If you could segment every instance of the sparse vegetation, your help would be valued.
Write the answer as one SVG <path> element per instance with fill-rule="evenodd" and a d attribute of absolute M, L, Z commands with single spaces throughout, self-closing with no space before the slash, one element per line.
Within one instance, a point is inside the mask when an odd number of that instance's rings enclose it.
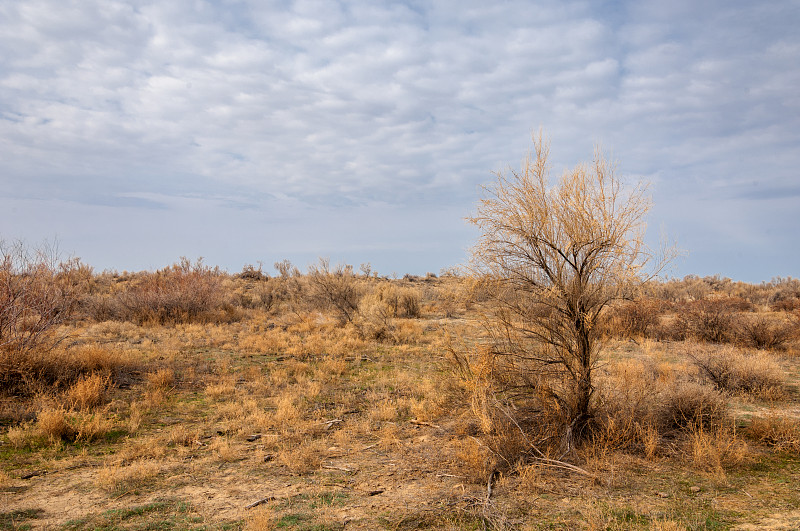
<path fill-rule="evenodd" d="M 497 376 L 492 340 L 478 317 L 496 292 L 465 272 L 388 279 L 363 266 L 359 275 L 347 267 L 318 266 L 306 274 L 284 261 L 273 278 L 254 266 L 234 275 L 186 260 L 159 272 L 97 273 L 75 261 L 44 276 L 72 300 L 37 343 L 23 349 L 32 364 L 9 367 L 18 351 L 4 345 L 6 378 L 0 391 L 0 528 L 113 529 L 351 529 L 524 529 L 529 528 L 698 529 L 760 523 L 777 517 L 775 507 L 798 507 L 798 356 L 796 309 L 776 309 L 774 301 L 790 298 L 790 280 L 753 286 L 711 278 L 648 283 L 639 297 L 613 303 L 599 324 L 609 336 L 595 352 L 590 434 L 564 456 L 561 436 L 549 427 L 568 418 L 555 402 L 531 415 L 487 383 Z M 722 343 L 709 342 L 694 333 L 676 334 L 675 322 L 701 299 L 736 299 L 725 307 L 734 322 L 785 328 L 780 344 L 746 341 L 736 330 Z M 166 288 L 165 278 L 181 279 L 174 294 L 148 298 L 147 311 L 134 314 L 123 303 L 126 297 Z M 341 283 L 349 319 L 332 299 L 321 298 L 310 276 Z M 461 368 L 471 376 L 462 379 L 447 352 L 475 353 Z M 531 437 L 554 437 L 541 454 L 532 451 Z M 192 286 L 205 290 L 203 297 L 191 298 Z M 525 418 L 544 420 L 541 431 Z"/>

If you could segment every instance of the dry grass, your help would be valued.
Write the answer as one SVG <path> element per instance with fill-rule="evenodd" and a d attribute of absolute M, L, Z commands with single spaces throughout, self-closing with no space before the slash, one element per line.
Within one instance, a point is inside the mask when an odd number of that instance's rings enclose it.
<path fill-rule="evenodd" d="M 745 489 L 757 500 L 767 492 L 791 504 L 792 467 L 772 468 L 760 476 L 757 471 L 774 451 L 787 461 L 799 451 L 800 429 L 788 399 L 796 360 L 709 343 L 649 341 L 654 328 L 632 341 L 613 342 L 602 352 L 593 405 L 592 437 L 562 456 L 560 440 L 535 420 L 558 418 L 556 410 L 535 411 L 527 406 L 546 403 L 546 394 L 523 405 L 480 386 L 492 367 L 470 359 L 473 379 L 458 379 L 445 357 L 444 328 L 467 347 L 483 343 L 482 331 L 467 320 L 448 320 L 442 301 L 452 296 L 452 315 L 470 316 L 475 309 L 463 303 L 468 281 L 455 278 L 393 281 L 356 276 L 363 293 L 355 322 L 343 325 L 334 310 L 314 311 L 290 298 L 302 296 L 302 289 L 279 295 L 281 279 L 222 279 L 226 291 L 274 283 L 276 296 L 270 304 L 254 301 L 240 306 L 240 320 L 194 323 L 75 322 L 64 331 L 81 338 L 81 344 L 63 345 L 50 353 L 68 377 L 56 385 L 39 382 L 37 395 L 4 396 L 1 411 L 10 411 L 0 431 L 0 483 L 13 511 L 23 502 L 48 508 L 64 501 L 63 481 L 80 489 L 93 506 L 73 508 L 72 516 L 145 504 L 166 491 L 195 507 L 207 526 L 254 529 L 356 527 L 469 529 L 536 526 L 560 528 L 661 529 L 725 527 L 751 511 Z M 783 395 L 755 391 L 721 392 L 700 376 L 687 354 L 706 353 L 739 364 L 764 383 L 777 370 Z M 387 334 L 364 334 L 369 301 L 378 306 Z M 533 448 L 589 471 L 592 477 L 542 464 Z M 48 473 L 35 478 L 37 488 L 16 494 L 22 475 L 47 469 Z M 421 315 L 412 318 L 402 309 L 401 294 L 417 297 Z M 487 480 L 495 469 L 502 471 L 490 504 L 484 506 Z M 42 527 L 61 527 L 67 510 L 53 509 Z M 735 431 L 731 411 L 750 410 L 753 419 Z M 724 507 L 711 497 L 714 486 L 729 484 Z M 276 498 L 248 511 L 242 508 L 263 496 Z M 770 395 L 772 414 L 757 412 Z M 148 520 L 147 525 L 167 527 L 175 522 Z M 696 483 L 704 488 L 698 495 L 687 488 Z M 132 281 L 121 276 L 108 286 Z M 739 502 L 734 516 L 725 510 Z"/>
<path fill-rule="evenodd" d="M 159 462 L 148 459 L 138 460 L 126 465 L 114 464 L 107 465 L 98 470 L 95 480 L 97 484 L 100 488 L 113 495 L 118 495 L 122 493 L 145 487 L 152 483 L 157 476 L 162 472 L 163 467 Z"/>
<path fill-rule="evenodd" d="M 753 440 L 765 444 L 778 451 L 787 452 L 800 452 L 800 420 L 795 417 L 790 417 L 773 411 L 765 417 L 754 417 L 744 433 Z"/>
<path fill-rule="evenodd" d="M 98 373 L 93 373 L 87 376 L 83 376 L 70 387 L 65 394 L 65 399 L 70 408 L 81 410 L 93 409 L 103 404 L 106 400 L 111 383 L 110 375 L 102 375 Z"/>

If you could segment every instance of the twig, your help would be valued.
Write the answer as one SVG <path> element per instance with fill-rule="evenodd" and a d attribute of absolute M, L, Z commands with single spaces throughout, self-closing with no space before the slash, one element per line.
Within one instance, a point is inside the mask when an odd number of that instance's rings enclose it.
<path fill-rule="evenodd" d="M 434 424 L 429 422 L 424 421 L 420 421 L 416 419 L 412 419 L 408 421 L 410 422 L 410 423 L 415 425 L 431 427 L 436 429 L 440 429 L 440 426 Z"/>
<path fill-rule="evenodd" d="M 450 474 L 444 473 L 439 473 L 441 474 L 436 474 L 436 477 L 442 478 L 443 477 L 449 477 L 461 479 L 466 479 L 466 477 L 464 476 Z"/>
<path fill-rule="evenodd" d="M 543 458 L 533 458 L 534 461 L 546 466 L 550 466 L 556 468 L 560 468 L 577 472 L 590 477 L 594 478 L 595 475 L 577 466 L 561 461 L 553 459 Z"/>
<path fill-rule="evenodd" d="M 353 469 L 345 468 L 347 467 L 342 467 L 331 465 L 322 465 L 322 468 L 327 469 L 338 470 L 350 473 L 354 472 L 353 471 Z"/>
<path fill-rule="evenodd" d="M 489 476 L 487 483 L 487 494 L 486 499 L 484 504 L 488 506 L 491 497 L 493 493 L 493 483 L 496 478 L 499 474 L 499 473 L 495 468 Z"/>
<path fill-rule="evenodd" d="M 273 501 L 277 499 L 274 495 L 270 495 L 270 496 L 265 497 L 254 502 L 246 506 L 245 505 L 245 509 L 250 509 L 262 504 L 266 503 L 270 501 Z"/>

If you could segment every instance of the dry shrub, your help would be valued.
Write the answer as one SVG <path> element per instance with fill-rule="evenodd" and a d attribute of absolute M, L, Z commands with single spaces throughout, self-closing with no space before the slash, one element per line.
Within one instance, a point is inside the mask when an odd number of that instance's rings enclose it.
<path fill-rule="evenodd" d="M 746 429 L 745 433 L 749 438 L 771 447 L 779 451 L 796 452 L 800 452 L 800 421 L 796 418 L 782 415 L 772 412 L 766 417 L 757 417 L 753 418 L 750 424 Z"/>
<path fill-rule="evenodd" d="M 472 409 L 478 420 L 481 432 L 481 438 L 492 455 L 493 466 L 500 470 L 507 471 L 512 469 L 527 456 L 541 452 L 549 454 L 561 445 L 561 440 L 553 435 L 563 431 L 552 427 L 561 428 L 562 420 L 551 412 L 530 411 L 527 416 L 509 403 L 504 403 L 486 388 L 483 392 L 473 393 Z"/>
<path fill-rule="evenodd" d="M 108 391 L 111 386 L 111 379 L 109 375 L 102 375 L 98 373 L 83 376 L 79 379 L 69 388 L 65 394 L 65 398 L 69 406 L 74 409 L 82 410 L 95 408 L 104 403 L 107 397 Z"/>
<path fill-rule="evenodd" d="M 144 400 L 147 405 L 151 407 L 156 407 L 164 403 L 170 392 L 174 389 L 175 381 L 175 376 L 174 371 L 170 368 L 161 368 L 156 371 L 147 373 L 145 378 L 146 380 L 146 387 Z"/>
<path fill-rule="evenodd" d="M 225 462 L 234 462 L 240 460 L 241 456 L 239 450 L 233 445 L 229 439 L 225 438 L 218 438 L 212 443 L 210 447 L 219 460 Z"/>
<path fill-rule="evenodd" d="M 800 309 L 800 280 L 789 277 L 783 278 L 778 277 L 772 280 L 769 284 L 773 291 L 769 299 L 771 307 L 774 311 L 780 311 L 791 312 Z"/>
<path fill-rule="evenodd" d="M 739 339 L 744 346 L 759 349 L 781 350 L 785 349 L 787 343 L 798 335 L 798 324 L 789 320 L 784 318 L 778 319 L 770 318 L 762 315 L 758 315 L 750 318 L 740 320 Z"/>
<path fill-rule="evenodd" d="M 362 297 L 360 301 L 355 323 L 361 335 L 366 339 L 385 340 L 391 338 L 395 327 L 393 321 L 394 313 L 391 307 L 382 296 L 383 294 L 381 290 L 376 290 Z"/>
<path fill-rule="evenodd" d="M 219 379 L 217 382 L 208 384 L 206 385 L 205 392 L 206 396 L 214 400 L 222 400 L 235 394 L 236 381 L 233 375 L 229 375 Z"/>
<path fill-rule="evenodd" d="M 478 440 L 470 437 L 462 440 L 457 443 L 455 455 L 458 465 L 457 470 L 459 474 L 463 475 L 471 482 L 481 484 L 485 484 L 496 465 L 492 452 L 484 445 L 478 442 Z"/>
<path fill-rule="evenodd" d="M 14 448 L 19 449 L 35 445 L 40 438 L 39 433 L 34 424 L 26 422 L 16 426 L 9 427 L 6 436 L 9 443 Z"/>
<path fill-rule="evenodd" d="M 175 372 L 170 368 L 161 368 L 154 372 L 150 372 L 146 374 L 146 380 L 148 389 L 171 389 L 175 383 Z"/>
<path fill-rule="evenodd" d="M 77 306 L 81 288 L 86 279 L 86 268 L 77 259 L 59 263 L 55 249 L 44 247 L 31 251 L 21 243 L 7 245 L 0 240 L 0 387 L 8 392 L 24 391 L 30 381 L 50 384 L 59 380 L 61 375 L 60 359 L 51 362 L 47 355 L 66 337 L 58 332 L 58 327 L 70 318 Z"/>
<path fill-rule="evenodd" d="M 658 323 L 661 311 L 662 303 L 654 299 L 644 298 L 631 301 L 625 301 L 613 308 L 608 319 L 608 325 L 612 336 L 623 339 L 630 338 L 639 338 L 650 337 L 652 331 Z"/>
<path fill-rule="evenodd" d="M 74 427 L 76 441 L 89 442 L 100 440 L 107 436 L 114 428 L 114 420 L 108 417 L 104 411 L 97 411 L 92 413 L 77 413 L 72 420 Z"/>
<path fill-rule="evenodd" d="M 131 434 L 135 434 L 141 426 L 144 419 L 144 407 L 142 403 L 138 402 L 133 402 L 130 406 L 128 414 L 128 418 L 126 424 L 127 431 Z"/>
<path fill-rule="evenodd" d="M 278 290 L 280 284 L 279 280 L 266 278 L 254 284 L 250 283 L 241 289 L 234 292 L 234 303 L 243 308 L 252 309 L 262 309 L 267 311 L 271 310 L 280 297 Z"/>
<path fill-rule="evenodd" d="M 268 507 L 261 506 L 254 508 L 244 521 L 244 531 L 272 531 L 278 528 L 272 510 Z"/>
<path fill-rule="evenodd" d="M 377 404 L 371 408 L 368 414 L 370 420 L 374 422 L 382 422 L 395 421 L 398 417 L 398 409 L 396 405 L 384 400 L 383 402 Z"/>
<path fill-rule="evenodd" d="M 780 400 L 786 397 L 785 377 L 780 365 L 765 352 L 746 352 L 730 347 L 721 349 L 699 348 L 690 355 L 702 378 L 710 383 L 719 390 L 737 394 L 746 395 L 765 400 Z"/>
<path fill-rule="evenodd" d="M 114 348 L 91 343 L 78 346 L 65 350 L 61 355 L 65 357 L 69 365 L 75 368 L 76 371 L 84 372 L 98 372 L 112 375 L 115 380 L 125 378 L 126 373 L 132 370 L 133 366 L 132 362 L 125 357 L 121 350 Z"/>
<path fill-rule="evenodd" d="M 678 313 L 673 324 L 672 339 L 681 339 L 692 338 L 703 342 L 716 343 L 724 343 L 733 341 L 737 338 L 738 322 L 736 305 L 725 299 L 704 299 L 685 304 L 678 307 Z"/>
<path fill-rule="evenodd" d="M 716 390 L 696 382 L 683 382 L 665 392 L 661 398 L 662 402 L 661 419 L 661 425 L 668 429 L 690 430 L 703 429 L 707 430 L 726 425 L 728 419 L 727 414 L 728 408 L 723 396 Z"/>
<path fill-rule="evenodd" d="M 378 432 L 379 439 L 378 444 L 381 449 L 385 451 L 389 451 L 394 450 L 401 446 L 401 432 L 400 428 L 396 423 L 390 422 L 385 422 L 380 428 Z"/>
<path fill-rule="evenodd" d="M 155 323 L 160 324 L 221 322 L 232 320 L 235 316 L 226 300 L 222 284 L 223 276 L 219 269 L 206 266 L 199 260 L 193 264 L 187 258 L 182 258 L 178 263 L 154 273 L 141 273 L 116 297 L 123 311 L 114 318 L 121 320 L 130 320 L 139 324 Z"/>
<path fill-rule="evenodd" d="M 306 278 L 308 286 L 307 301 L 314 310 L 334 312 L 342 323 L 354 321 L 357 315 L 359 304 L 362 294 L 362 289 L 358 278 L 354 272 L 351 265 L 338 265 L 332 268 L 328 259 L 320 258 L 318 264 L 309 266 Z"/>

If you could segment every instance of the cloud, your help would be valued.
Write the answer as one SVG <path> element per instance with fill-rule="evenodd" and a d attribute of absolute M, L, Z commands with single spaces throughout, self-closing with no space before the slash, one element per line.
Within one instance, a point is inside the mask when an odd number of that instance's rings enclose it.
<path fill-rule="evenodd" d="M 762 190 L 792 190 L 796 184 L 800 135 L 800 72 L 795 65 L 800 46 L 798 5 L 784 2 L 601 2 L 482 2 L 176 1 L 172 2 L 93 0 L 70 4 L 52 0 L 32 0 L 0 3 L 0 197 L 17 200 L 98 202 L 147 210 L 162 204 L 165 216 L 184 198 L 233 198 L 230 211 L 275 210 L 277 200 L 306 213 L 301 232 L 335 218 L 380 207 L 395 217 L 389 226 L 425 208 L 454 213 L 450 227 L 459 226 L 477 198 L 477 184 L 490 180 L 490 171 L 517 165 L 528 148 L 530 132 L 542 125 L 551 137 L 554 173 L 590 157 L 597 142 L 621 161 L 621 172 L 654 180 L 656 201 L 666 203 L 657 223 L 678 223 L 686 196 L 718 198 L 723 211 L 755 180 Z M 396 234 L 387 229 L 363 245 L 379 248 Z M 466 242 L 453 242 L 449 251 L 453 263 L 461 259 Z M 698 229 L 713 232 L 713 220 L 698 218 Z M 5 231 L 21 231 L 22 222 L 3 226 Z M 432 241 L 421 226 L 416 240 Z"/>

